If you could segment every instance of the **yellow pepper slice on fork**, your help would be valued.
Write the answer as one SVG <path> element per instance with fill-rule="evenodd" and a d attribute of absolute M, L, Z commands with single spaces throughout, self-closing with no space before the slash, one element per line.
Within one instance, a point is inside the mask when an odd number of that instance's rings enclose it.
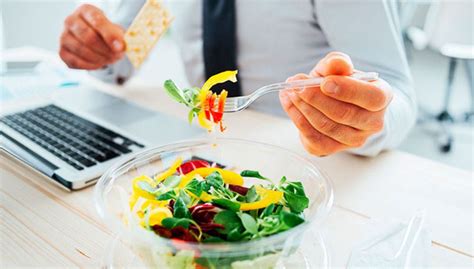
<path fill-rule="evenodd" d="M 208 114 L 213 108 L 208 107 L 208 104 L 205 103 L 209 100 L 209 95 L 213 94 L 209 91 L 214 85 L 222 83 L 228 81 L 237 82 L 237 76 L 238 70 L 232 71 L 225 71 L 217 74 L 209 78 L 204 84 L 201 88 L 199 94 L 199 98 L 201 109 L 198 114 L 198 122 L 204 129 L 211 130 L 215 123 L 206 116 L 206 106 L 208 108 Z M 223 91 L 219 97 L 219 102 L 222 104 L 227 96 L 227 92 Z M 223 110 L 223 104 L 218 106 L 219 109 Z M 222 114 L 222 111 L 218 112 Z"/>

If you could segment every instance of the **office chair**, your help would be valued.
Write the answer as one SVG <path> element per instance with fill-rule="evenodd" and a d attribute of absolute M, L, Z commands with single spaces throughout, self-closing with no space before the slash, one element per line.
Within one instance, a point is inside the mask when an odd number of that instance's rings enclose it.
<path fill-rule="evenodd" d="M 425 22 L 424 28 L 410 27 L 407 31 L 407 36 L 411 41 L 415 49 L 422 50 L 428 48 L 434 50 L 449 59 L 449 65 L 443 107 L 440 113 L 434 115 L 427 112 L 420 107 L 421 115 L 418 122 L 436 121 L 440 126 L 441 132 L 437 135 L 439 150 L 445 153 L 450 151 L 453 143 L 453 137 L 448 127 L 455 121 L 453 117 L 449 112 L 449 108 L 452 91 L 452 84 L 459 64 L 464 64 L 469 82 L 471 101 L 471 106 L 470 111 L 466 113 L 463 121 L 471 122 L 474 115 L 474 75 L 473 71 L 474 55 L 474 26 L 473 15 L 474 2 L 467 0 L 461 0 L 457 1 L 441 1 L 432 3 L 429 9 Z"/>

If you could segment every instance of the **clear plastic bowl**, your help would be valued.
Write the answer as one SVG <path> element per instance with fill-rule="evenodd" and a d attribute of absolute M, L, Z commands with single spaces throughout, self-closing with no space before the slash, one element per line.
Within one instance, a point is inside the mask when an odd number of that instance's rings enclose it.
<path fill-rule="evenodd" d="M 307 244 L 317 244 L 321 242 L 310 242 L 319 240 L 320 235 L 313 235 L 328 214 L 333 202 L 333 194 L 330 182 L 325 174 L 307 159 L 286 149 L 267 144 L 235 139 L 212 139 L 187 141 L 159 147 L 144 151 L 111 167 L 98 181 L 95 191 L 96 206 L 99 214 L 108 226 L 120 234 L 123 241 L 132 248 L 145 264 L 151 268 L 175 269 L 180 268 L 195 268 L 194 263 L 215 265 L 219 268 L 274 268 L 278 266 L 290 268 L 306 268 L 309 264 L 301 267 L 301 259 L 293 258 L 300 253 L 298 249 L 305 239 L 312 238 Z M 136 225 L 131 225 L 123 220 L 129 217 L 128 198 L 132 190 L 131 180 L 140 175 L 152 176 L 166 169 L 179 157 L 185 160 L 194 156 L 214 161 L 229 169 L 240 171 L 246 169 L 259 171 L 263 175 L 276 181 L 285 176 L 292 181 L 301 181 L 310 200 L 309 208 L 304 211 L 306 222 L 279 234 L 247 242 L 217 243 L 178 243 L 159 236 Z M 246 180 L 246 185 L 254 184 L 252 180 Z M 311 230 L 311 237 L 306 232 Z"/>

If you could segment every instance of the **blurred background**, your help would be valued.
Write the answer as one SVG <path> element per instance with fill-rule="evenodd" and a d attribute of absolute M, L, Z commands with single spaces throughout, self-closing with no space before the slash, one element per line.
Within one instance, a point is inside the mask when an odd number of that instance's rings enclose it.
<path fill-rule="evenodd" d="M 419 105 L 419 122 L 399 149 L 405 151 L 442 162 L 459 168 L 472 171 L 474 166 L 473 148 L 474 74 L 474 29 L 474 1 L 469 0 L 422 1 L 398 0 L 401 29 L 413 77 Z M 53 51 L 57 51 L 64 18 L 74 10 L 79 2 L 74 0 L 1 0 L 0 43 L 1 51 L 22 47 L 33 47 Z M 184 73 L 177 49 L 169 35 L 159 42 L 152 56 L 155 60 L 147 62 L 134 79 L 134 83 L 160 83 L 168 77 L 180 78 L 177 83 L 186 84 Z"/>

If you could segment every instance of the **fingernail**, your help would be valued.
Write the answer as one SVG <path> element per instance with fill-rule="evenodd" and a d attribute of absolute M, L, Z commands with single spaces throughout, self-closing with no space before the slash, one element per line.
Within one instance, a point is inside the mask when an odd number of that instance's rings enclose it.
<path fill-rule="evenodd" d="M 114 50 L 118 52 L 121 51 L 122 51 L 123 47 L 122 41 L 121 43 L 119 40 L 114 40 L 113 43 Z"/>
<path fill-rule="evenodd" d="M 322 86 L 322 91 L 331 94 L 336 94 L 339 89 L 338 85 L 333 81 L 331 80 L 327 81 L 325 81 Z"/>
<path fill-rule="evenodd" d="M 287 96 L 290 98 L 294 98 L 296 94 L 294 91 L 295 90 L 291 90 L 287 91 Z"/>

